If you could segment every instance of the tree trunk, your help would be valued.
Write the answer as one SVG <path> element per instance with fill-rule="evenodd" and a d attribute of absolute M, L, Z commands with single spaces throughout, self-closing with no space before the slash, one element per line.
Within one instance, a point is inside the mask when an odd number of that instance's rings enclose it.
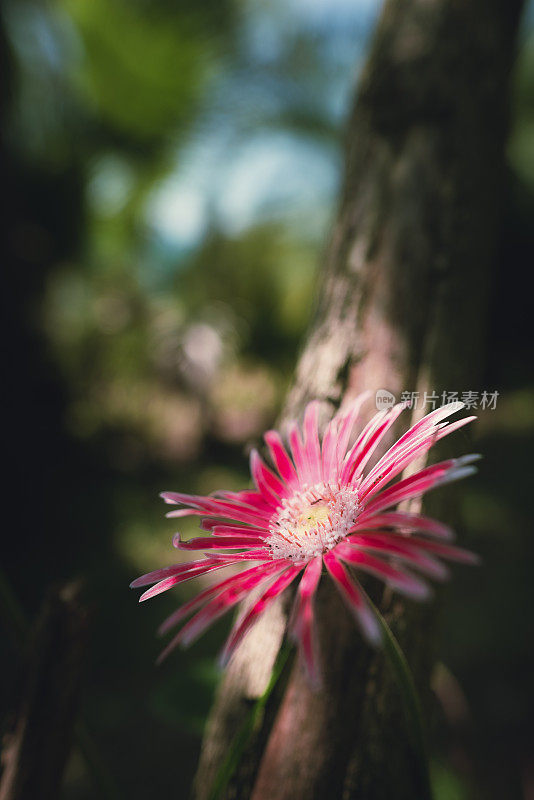
<path fill-rule="evenodd" d="M 485 320 L 499 220 L 509 77 L 521 0 L 389 0 L 384 7 L 349 123 L 345 180 L 339 212 L 327 256 L 316 316 L 301 357 L 284 418 L 295 418 L 312 397 L 337 406 L 344 397 L 368 389 L 387 389 L 399 397 L 402 390 L 436 392 L 477 390 L 484 348 Z M 423 798 L 411 761 L 397 691 L 380 652 L 373 652 L 364 644 L 329 581 L 322 581 L 317 606 L 324 684 L 320 693 L 311 693 L 299 664 L 293 665 L 287 685 L 269 703 L 263 724 L 227 788 L 226 797 L 260 800 L 331 798 Z M 238 651 L 224 676 L 208 726 L 196 781 L 196 798 L 206 800 L 231 740 L 253 702 L 266 686 L 285 628 L 285 611 L 281 602 L 257 624 Z M 432 663 L 433 608 L 402 601 L 366 583 L 396 631 L 424 697 Z"/>

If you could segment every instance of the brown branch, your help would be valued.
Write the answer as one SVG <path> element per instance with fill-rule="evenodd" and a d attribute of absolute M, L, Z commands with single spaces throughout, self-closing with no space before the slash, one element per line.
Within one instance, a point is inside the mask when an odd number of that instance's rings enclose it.
<path fill-rule="evenodd" d="M 297 368 L 295 385 L 288 399 L 286 418 L 297 416 L 312 396 L 336 406 L 344 396 L 366 389 L 387 388 L 398 396 L 402 390 L 465 390 L 476 388 L 484 353 L 485 319 L 499 219 L 508 83 L 521 0 L 390 0 L 385 4 L 349 123 L 345 182 L 338 216 L 327 257 L 316 317 Z M 294 666 L 284 697 L 266 716 L 266 724 L 228 788 L 227 797 L 279 800 L 325 798 L 418 798 L 416 771 L 411 769 L 396 689 L 386 671 L 383 656 L 365 648 L 329 583 L 321 582 L 318 614 L 325 675 L 323 692 L 312 695 L 298 664 Z M 205 800 L 229 742 L 253 700 L 263 690 L 284 632 L 285 612 L 280 604 L 260 622 L 237 653 L 222 682 L 205 738 L 196 784 L 197 800 Z M 399 637 L 423 693 L 427 691 L 432 658 L 433 610 L 394 600 L 386 593 L 379 601 Z"/>

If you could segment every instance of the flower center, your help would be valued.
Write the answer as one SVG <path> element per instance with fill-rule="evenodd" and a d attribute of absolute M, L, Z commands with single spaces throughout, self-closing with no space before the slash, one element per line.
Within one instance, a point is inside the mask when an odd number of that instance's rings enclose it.
<path fill-rule="evenodd" d="M 353 525 L 358 513 L 359 507 L 357 491 L 353 488 L 330 484 L 321 483 L 311 487 L 304 487 L 289 498 L 284 499 L 281 506 L 272 518 L 269 526 L 270 534 L 266 541 L 273 558 L 289 558 L 297 561 L 308 560 L 333 548 L 339 541 L 345 537 Z"/>

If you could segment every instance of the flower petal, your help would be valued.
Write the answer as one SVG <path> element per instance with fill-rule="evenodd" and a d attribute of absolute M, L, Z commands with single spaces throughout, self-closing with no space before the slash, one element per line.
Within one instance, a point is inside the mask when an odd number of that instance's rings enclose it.
<path fill-rule="evenodd" d="M 201 576 L 210 572 L 230 565 L 233 562 L 221 562 L 217 561 L 210 564 L 206 558 L 206 566 L 200 567 L 165 578 L 154 585 L 140 596 L 139 601 L 140 603 L 145 601 L 172 588 L 177 585 L 193 578 Z"/>
<path fill-rule="evenodd" d="M 368 516 L 361 521 L 357 519 L 352 531 L 357 533 L 360 528 L 365 529 L 397 528 L 403 531 L 419 531 L 440 538 L 449 540 L 454 538 L 454 533 L 450 527 L 438 521 L 423 515 L 399 511 L 394 511 Z"/>
<path fill-rule="evenodd" d="M 318 431 L 318 419 L 319 403 L 315 401 L 308 404 L 305 411 L 303 427 L 304 435 L 304 447 L 309 473 L 309 479 L 312 484 L 318 483 L 322 480 L 321 457 L 321 452 Z"/>
<path fill-rule="evenodd" d="M 209 587 L 201 592 L 179 608 L 164 621 L 158 631 L 161 636 L 177 625 L 191 614 L 207 606 L 210 600 L 222 598 L 222 610 L 215 616 L 208 613 L 207 627 L 242 598 L 249 591 L 262 581 L 275 573 L 283 570 L 288 564 L 284 561 L 271 561 L 245 570 Z M 186 645 L 194 639 L 189 637 L 185 627 L 173 638 L 159 656 L 157 663 L 161 663 L 172 650 L 181 643 Z M 229 597 L 238 597 L 234 602 L 229 602 Z M 199 616 L 200 612 L 191 622 Z M 182 631 L 186 631 L 185 636 Z"/>
<path fill-rule="evenodd" d="M 335 554 L 345 562 L 373 575 L 384 581 L 393 588 L 415 599 L 421 600 L 429 598 L 431 591 L 427 583 L 381 559 L 359 549 L 346 542 L 342 542 L 335 549 Z"/>
<path fill-rule="evenodd" d="M 214 561 L 228 561 L 231 563 L 242 561 L 251 560 L 271 561 L 272 559 L 270 551 L 265 548 L 258 548 L 254 549 L 251 549 L 244 552 L 231 553 L 217 552 L 211 553 L 210 558 Z"/>
<path fill-rule="evenodd" d="M 283 481 L 290 487 L 292 487 L 298 484 L 298 478 L 293 464 L 284 446 L 280 436 L 277 431 L 269 431 L 264 434 L 264 438 L 269 450 L 274 463 Z"/>
<path fill-rule="evenodd" d="M 424 552 L 418 546 L 418 542 L 411 537 L 404 537 L 400 535 L 375 533 L 371 535 L 367 534 L 353 535 L 348 536 L 345 542 L 355 545 L 360 548 L 383 552 L 392 557 L 405 561 L 422 573 L 438 581 L 446 580 L 450 574 L 448 568 L 438 560 Z"/>
<path fill-rule="evenodd" d="M 328 482 L 335 479 L 338 473 L 338 465 L 336 462 L 337 438 L 338 421 L 335 417 L 327 424 L 322 441 L 322 476 L 324 481 Z"/>
<path fill-rule="evenodd" d="M 360 587 L 351 577 L 339 559 L 335 556 L 335 551 L 331 550 L 324 555 L 324 562 L 338 590 L 341 594 L 349 609 L 353 614 L 364 636 L 370 644 L 377 645 L 381 640 L 381 630 L 378 622 L 373 612 L 370 608 Z"/>
<path fill-rule="evenodd" d="M 166 503 L 175 504 L 183 504 L 201 510 L 205 513 L 228 518 L 254 525 L 264 525 L 272 513 L 264 508 L 259 506 L 255 507 L 240 503 L 222 500 L 211 497 L 205 497 L 174 492 L 164 492 L 160 495 Z"/>
<path fill-rule="evenodd" d="M 241 538 L 254 539 L 263 538 L 268 535 L 268 531 L 264 529 L 255 529 L 229 525 L 219 524 L 215 524 L 207 530 L 211 530 L 213 536 L 221 537 L 222 536 L 237 536 Z"/>
<path fill-rule="evenodd" d="M 249 593 L 264 581 L 272 579 L 280 572 L 284 571 L 287 567 L 287 561 L 264 563 L 246 572 L 250 574 L 242 573 L 236 582 L 219 593 L 181 629 L 178 640 L 185 646 L 190 645 L 197 638 L 221 616 L 236 605 Z M 258 571 L 253 573 L 254 569 Z"/>
<path fill-rule="evenodd" d="M 290 634 L 298 643 L 301 658 L 312 685 L 319 681 L 313 606 L 323 563 L 369 642 L 376 644 L 381 637 L 381 628 L 365 593 L 346 565 L 378 577 L 393 588 L 418 599 L 428 596 L 429 586 L 408 568 L 436 579 L 448 577 L 448 569 L 440 559 L 476 564 L 475 555 L 443 541 L 454 537 L 450 528 L 428 517 L 394 509 L 399 503 L 420 496 L 437 486 L 473 473 L 475 456 L 452 459 L 430 466 L 398 481 L 402 472 L 425 454 L 439 440 L 473 420 L 474 416 L 448 423 L 448 418 L 465 406 L 455 402 L 435 410 L 411 426 L 363 478 L 363 471 L 408 403 L 399 403 L 390 410 L 374 414 L 347 453 L 354 425 L 366 393 L 335 414 L 327 426 L 321 443 L 318 422 L 320 404 L 315 400 L 305 408 L 302 429 L 294 422 L 288 429 L 289 450 L 276 431 L 268 431 L 264 437 L 277 473 L 273 472 L 255 450 L 251 452 L 251 472 L 257 488 L 237 492 L 219 491 L 206 497 L 175 492 L 162 493 L 165 502 L 178 506 L 167 515 L 178 518 L 191 515 L 201 517 L 200 528 L 211 533 L 182 542 L 178 533 L 173 542 L 182 550 L 210 550 L 202 560 L 172 565 L 133 580 L 132 587 L 152 585 L 139 599 L 146 600 L 184 581 L 232 565 L 260 562 L 209 587 L 175 611 L 161 626 L 161 633 L 169 630 L 191 616 L 161 654 L 160 661 L 178 644 L 189 644 L 252 591 L 259 589 L 258 597 L 233 628 L 221 657 L 227 661 L 257 618 L 304 569 L 298 588 L 290 623 Z M 319 539 L 317 548 L 309 548 L 310 562 L 271 557 L 276 546 L 266 543 L 281 512 L 296 520 L 287 532 L 288 554 L 298 553 L 302 537 L 311 536 L 313 523 L 324 527 L 326 539 Z M 330 533 L 346 537 L 326 553 L 320 551 L 331 545 Z M 321 502 L 316 514 L 300 514 L 301 508 Z M 337 504 L 333 517 L 328 511 L 332 496 Z"/>
<path fill-rule="evenodd" d="M 366 465 L 387 433 L 393 425 L 399 416 L 407 407 L 407 403 L 399 403 L 389 410 L 381 420 L 381 413 L 377 414 L 368 427 L 368 435 L 362 436 L 361 443 L 353 455 L 352 464 L 349 469 L 347 475 L 347 481 L 358 479 L 361 475 Z"/>
<path fill-rule="evenodd" d="M 481 559 L 477 554 L 463 548 L 428 540 L 412 537 L 410 541 L 417 545 L 418 550 L 422 550 L 448 560 L 471 565 L 480 565 Z"/>
<path fill-rule="evenodd" d="M 291 617 L 290 633 L 292 637 L 298 642 L 301 659 L 312 687 L 318 687 L 320 683 L 320 674 L 313 605 L 314 597 L 320 580 L 323 561 L 322 556 L 315 556 L 307 565 L 299 585 Z"/>
<path fill-rule="evenodd" d="M 245 536 L 228 536 L 198 537 L 183 541 L 178 532 L 173 539 L 173 543 L 176 548 L 182 550 L 230 549 L 247 548 L 253 545 L 263 545 L 263 538 L 259 537 Z"/>
<path fill-rule="evenodd" d="M 289 427 L 288 435 L 291 451 L 296 468 L 296 469 L 300 485 L 310 483 L 310 475 L 308 467 L 306 455 L 297 423 L 292 423 Z"/>
<path fill-rule="evenodd" d="M 229 532 L 232 530 L 238 535 L 246 535 L 250 534 L 262 536 L 268 535 L 269 531 L 268 526 L 254 526 L 238 521 L 233 521 L 227 522 L 217 517 L 206 517 L 201 520 L 199 526 L 202 530 L 211 531 L 215 530 L 215 528 L 227 528 Z"/>
<path fill-rule="evenodd" d="M 268 607 L 292 582 L 303 568 L 304 564 L 288 566 L 282 573 L 268 588 L 254 604 L 232 631 L 222 652 L 220 659 L 222 665 L 226 665 L 234 652 L 239 645 L 246 634 L 260 616 Z"/>
<path fill-rule="evenodd" d="M 363 402 L 370 397 L 371 392 L 367 391 L 360 395 L 337 414 L 338 426 L 336 453 L 336 463 L 339 468 L 342 464 L 345 457 L 352 430 L 359 415 Z M 338 476 L 336 473 L 336 480 Z"/>
<path fill-rule="evenodd" d="M 250 470 L 255 483 L 265 502 L 274 509 L 279 506 L 283 497 L 287 496 L 287 488 L 264 464 L 257 451 L 253 449 L 250 455 Z"/>
<path fill-rule="evenodd" d="M 206 512 L 199 509 L 187 508 L 181 508 L 168 512 L 165 516 L 168 518 L 181 518 L 189 516 L 201 515 Z"/>
<path fill-rule="evenodd" d="M 373 486 L 373 493 L 403 471 L 407 465 L 432 447 L 436 441 L 453 432 L 477 417 L 471 416 L 451 424 L 442 421 L 465 406 L 462 402 L 448 404 L 439 408 L 427 415 L 416 423 L 402 436 L 394 444 L 377 463 L 362 484 L 362 493 L 365 494 L 372 485 L 378 483 L 377 478 L 381 479 L 380 484 Z M 385 475 L 389 476 L 386 481 Z"/>
<path fill-rule="evenodd" d="M 412 499 L 423 494 L 439 485 L 465 477 L 476 472 L 476 468 L 467 465 L 474 456 L 467 456 L 460 459 L 450 459 L 428 467 L 402 480 L 373 497 L 365 507 L 360 519 L 362 521 L 370 514 L 397 504 L 405 500 Z"/>
<path fill-rule="evenodd" d="M 208 558 L 191 561 L 186 561 L 156 570 L 152 572 L 143 575 L 137 578 L 130 583 L 130 588 L 138 588 L 155 583 L 163 579 L 194 570 L 202 566 L 208 566 L 211 562 Z"/>
<path fill-rule="evenodd" d="M 243 490 L 238 492 L 222 491 L 213 494 L 217 496 L 217 497 L 236 502 L 240 505 L 254 508 L 255 509 L 261 509 L 265 513 L 269 515 L 272 513 L 272 505 L 264 500 L 260 492 L 253 490 Z"/>

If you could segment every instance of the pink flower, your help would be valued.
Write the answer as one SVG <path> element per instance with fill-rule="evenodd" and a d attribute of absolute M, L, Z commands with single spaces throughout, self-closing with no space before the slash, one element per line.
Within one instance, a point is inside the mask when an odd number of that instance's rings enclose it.
<path fill-rule="evenodd" d="M 465 406 L 462 402 L 451 403 L 428 414 L 405 433 L 366 473 L 366 467 L 376 450 L 407 404 L 399 404 L 375 415 L 349 448 L 352 430 L 366 395 L 362 395 L 345 411 L 338 412 L 328 424 L 321 441 L 318 432 L 318 402 L 312 402 L 306 407 L 302 434 L 296 423 L 289 427 L 290 456 L 277 431 L 268 431 L 264 436 L 276 472 L 267 467 L 255 450 L 251 455 L 251 470 L 256 490 L 220 493 L 207 497 L 170 492 L 161 494 L 167 503 L 182 506 L 167 517 L 202 516 L 200 527 L 210 534 L 183 542 L 178 533 L 173 542 L 178 549 L 208 551 L 202 558 L 161 569 L 134 580 L 132 587 L 152 585 L 139 599 L 143 601 L 192 578 L 237 564 L 247 567 L 204 590 L 172 614 L 159 629 L 164 634 L 192 615 L 162 653 L 161 659 L 178 644 L 189 645 L 215 621 L 256 589 L 255 601 L 234 625 L 223 651 L 223 664 L 227 661 L 261 613 L 299 577 L 290 626 L 311 681 L 317 683 L 318 671 L 314 629 L 314 598 L 324 566 L 368 641 L 374 645 L 380 640 L 380 627 L 352 570 L 373 574 L 396 590 L 418 600 L 429 596 L 429 586 L 421 576 L 442 580 L 449 574 L 441 559 L 470 563 L 476 563 L 475 555 L 448 543 L 454 533 L 438 520 L 396 509 L 400 502 L 415 499 L 435 487 L 473 473 L 476 454 L 448 460 L 427 467 L 391 484 L 405 469 L 441 439 L 474 419 L 473 415 L 452 423 L 444 421 Z"/>

